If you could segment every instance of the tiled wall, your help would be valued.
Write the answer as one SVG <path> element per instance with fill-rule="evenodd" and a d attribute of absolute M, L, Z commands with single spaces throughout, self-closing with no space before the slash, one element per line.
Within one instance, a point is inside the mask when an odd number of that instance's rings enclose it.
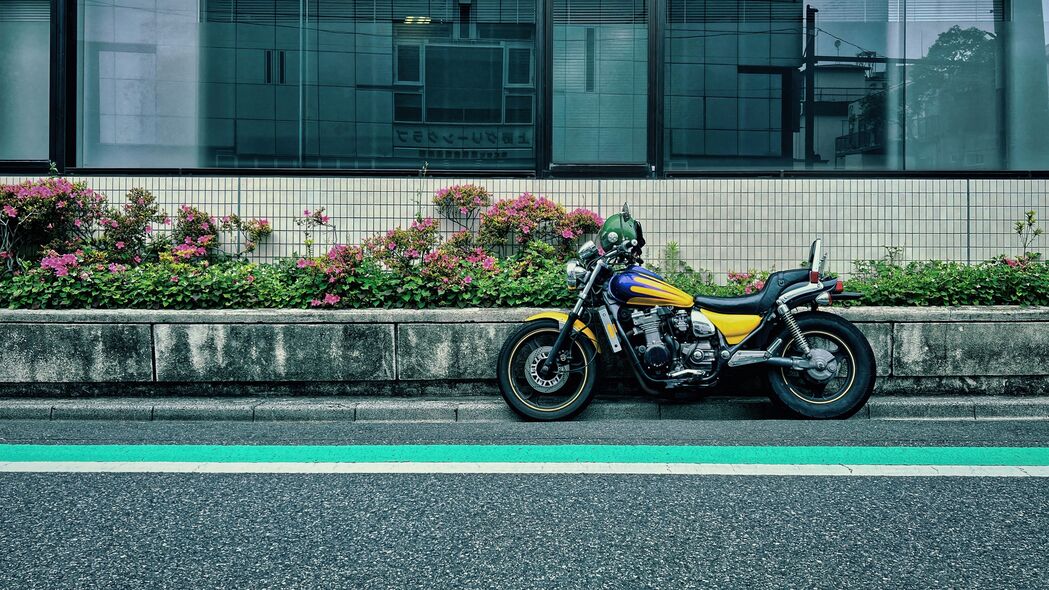
<path fill-rule="evenodd" d="M 366 236 L 410 223 L 418 211 L 424 216 L 439 215 L 430 203 L 434 190 L 456 183 L 472 182 L 485 186 L 499 198 L 512 198 L 525 191 L 548 196 L 570 208 L 587 207 L 607 217 L 627 201 L 645 228 L 648 261 L 658 263 L 670 241 L 678 243 L 684 259 L 694 267 L 721 273 L 747 269 L 790 268 L 804 259 L 810 239 L 822 235 L 829 250 L 832 271 L 851 272 L 852 260 L 883 257 L 886 247 L 902 247 L 905 260 L 941 259 L 976 262 L 1004 253 L 1017 255 L 1021 245 L 1011 226 L 1030 208 L 1049 216 L 1048 180 L 887 179 L 833 180 L 755 179 L 607 180 L 465 179 L 190 177 L 90 177 L 87 182 L 119 203 L 128 188 L 140 186 L 152 191 L 170 214 L 182 203 L 200 206 L 216 216 L 234 212 L 248 218 L 267 217 L 275 227 L 274 236 L 257 250 L 256 259 L 270 260 L 303 252 L 301 229 L 293 223 L 307 209 L 326 208 L 335 229 L 314 237 L 321 252 L 330 243 L 356 243 Z M 442 227 L 448 234 L 458 228 L 446 221 Z M 1044 252 L 1049 244 L 1044 236 L 1037 245 Z M 8 177 L 0 180 L 5 183 L 21 179 Z"/>

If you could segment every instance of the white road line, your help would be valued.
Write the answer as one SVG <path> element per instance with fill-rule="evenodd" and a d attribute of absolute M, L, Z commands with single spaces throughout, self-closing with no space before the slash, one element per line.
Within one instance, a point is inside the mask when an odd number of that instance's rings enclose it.
<path fill-rule="evenodd" d="M 1049 466 L 970 466 L 948 465 L 834 465 L 800 464 L 791 465 L 755 464 L 623 463 L 588 463 L 430 462 L 318 463 L 294 462 L 2 462 L 0 472 L 81 473 L 213 473 L 304 474 L 586 474 L 792 476 L 927 477 L 1049 477 Z"/>

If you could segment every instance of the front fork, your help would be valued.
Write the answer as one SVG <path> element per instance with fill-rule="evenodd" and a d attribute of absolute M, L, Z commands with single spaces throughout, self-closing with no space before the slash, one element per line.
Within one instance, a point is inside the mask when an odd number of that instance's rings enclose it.
<path fill-rule="evenodd" d="M 580 291 L 575 305 L 568 315 L 564 325 L 560 331 L 546 359 L 538 369 L 539 376 L 545 379 L 549 379 L 556 373 L 558 358 L 573 330 L 575 322 L 583 310 L 587 298 L 604 267 L 604 261 L 600 259 L 594 267 L 586 284 Z"/>

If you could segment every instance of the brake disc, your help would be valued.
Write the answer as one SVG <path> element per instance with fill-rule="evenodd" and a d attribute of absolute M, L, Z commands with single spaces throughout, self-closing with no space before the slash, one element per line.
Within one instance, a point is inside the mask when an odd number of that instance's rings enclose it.
<path fill-rule="evenodd" d="M 563 387 L 567 381 L 569 372 L 567 365 L 562 365 L 558 367 L 554 375 L 548 379 L 544 378 L 539 375 L 539 369 L 543 362 L 548 358 L 551 346 L 543 346 L 533 351 L 526 359 L 526 368 L 525 377 L 529 385 L 537 391 L 543 393 L 552 393 L 557 391 Z"/>

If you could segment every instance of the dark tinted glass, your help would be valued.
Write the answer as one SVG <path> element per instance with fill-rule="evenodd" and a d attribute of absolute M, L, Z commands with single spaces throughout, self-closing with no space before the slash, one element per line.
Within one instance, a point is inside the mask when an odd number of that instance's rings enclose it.
<path fill-rule="evenodd" d="M 506 104 L 509 94 L 534 93 L 535 0 L 476 0 L 472 3 L 375 0 L 203 0 L 199 2 L 131 3 L 118 0 L 80 0 L 80 59 L 79 164 L 94 167 L 296 167 L 420 169 L 425 161 L 432 168 L 535 168 L 534 124 L 530 108 Z"/>
<path fill-rule="evenodd" d="M 0 160 L 44 160 L 48 159 L 49 107 L 48 103 L 50 50 L 49 38 L 50 24 L 50 6 L 48 0 L 0 0 Z"/>
<path fill-rule="evenodd" d="M 1046 63 L 1046 0 L 1028 0 L 1007 3 L 1000 0 L 929 0 L 846 2 L 835 0 L 813 0 L 808 4 L 818 10 L 807 17 L 806 4 L 779 0 L 669 0 L 665 45 L 664 134 L 665 165 L 668 170 L 715 169 L 735 167 L 882 170 L 932 170 L 1045 169 L 1049 156 L 1049 86 Z"/>

